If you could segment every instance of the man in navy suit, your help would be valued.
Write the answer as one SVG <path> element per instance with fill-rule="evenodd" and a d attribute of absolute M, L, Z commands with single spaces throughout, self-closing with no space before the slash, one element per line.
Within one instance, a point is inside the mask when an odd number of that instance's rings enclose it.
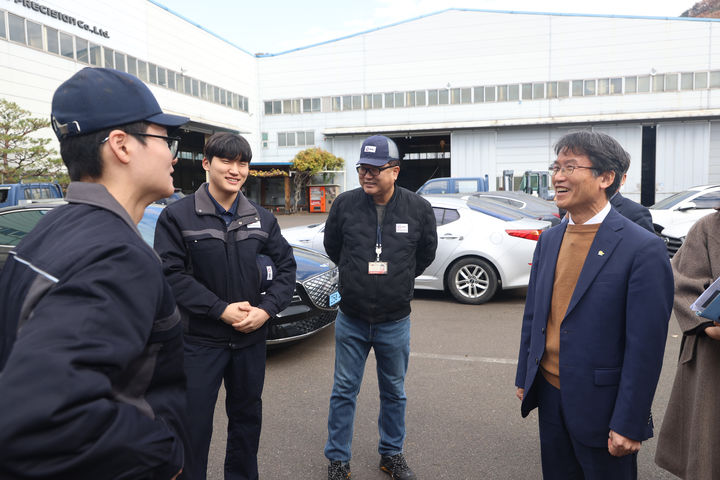
<path fill-rule="evenodd" d="M 652 217 L 649 211 L 646 207 L 623 196 L 618 190 L 610 198 L 610 203 L 619 213 L 652 233 L 656 233 L 653 224 Z M 630 166 L 630 157 L 627 155 L 620 159 L 624 169 L 621 178 L 620 186 L 624 185 L 627 176 L 627 172 Z"/>
<path fill-rule="evenodd" d="M 616 480 L 637 478 L 637 454 L 643 441 L 652 436 L 651 404 L 661 369 L 669 319 L 673 300 L 673 278 L 665 246 L 660 239 L 612 209 L 608 200 L 618 189 L 628 155 L 614 139 L 603 133 L 580 131 L 563 136 L 554 148 L 558 158 L 550 167 L 557 206 L 568 211 L 568 220 L 542 234 L 535 250 L 523 321 L 516 382 L 523 417 L 538 406 L 543 478 L 548 479 Z"/>
<path fill-rule="evenodd" d="M 622 215 L 644 228 L 652 233 L 655 233 L 652 220 L 652 217 L 649 211 L 646 207 L 623 196 L 622 196 L 619 191 L 614 194 L 610 200 L 611 205 Z"/>

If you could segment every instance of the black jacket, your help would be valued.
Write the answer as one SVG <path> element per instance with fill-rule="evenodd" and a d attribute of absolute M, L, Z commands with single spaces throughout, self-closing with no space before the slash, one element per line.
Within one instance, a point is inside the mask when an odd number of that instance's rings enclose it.
<path fill-rule="evenodd" d="M 239 348 L 267 340 L 267 324 L 250 334 L 240 333 L 219 318 L 229 303 L 245 301 L 264 310 L 272 317 L 289 305 L 294 291 L 296 266 L 292 248 L 281 235 L 276 219 L 271 213 L 247 199 L 240 193 L 236 216 L 228 227 L 218 214 L 204 183 L 195 193 L 174 202 L 163 210 L 157 222 L 154 246 L 162 259 L 164 272 L 172 288 L 182 315 L 187 342 Z M 271 258 L 276 267 L 276 276 L 264 295 L 260 294 L 260 276 L 256 260 L 257 254 L 264 254 Z"/>
<path fill-rule="evenodd" d="M 377 214 L 373 199 L 360 188 L 343 193 L 336 198 L 327 219 L 324 234 L 324 245 L 328 255 L 339 267 L 341 300 L 340 309 L 349 316 L 373 323 L 378 323 L 400 319 L 410 314 L 410 302 L 413 296 L 414 281 L 434 260 L 437 243 L 437 233 L 434 212 L 428 201 L 416 194 L 396 185 L 394 193 L 386 208 L 382 226 L 382 250 L 381 261 L 388 262 L 388 271 L 386 275 L 368 275 L 368 263 L 376 260 Z"/>
<path fill-rule="evenodd" d="M 0 276 L 0 479 L 36 478 L 75 479 L 169 479 L 183 467 L 185 431 L 185 384 L 181 320 L 158 257 L 144 241 L 127 213 L 102 185 L 77 182 L 68 187 L 67 204 L 49 211 L 9 256 Z"/>
<path fill-rule="evenodd" d="M 644 228 L 652 233 L 655 233 L 652 220 L 652 216 L 647 208 L 640 204 L 622 196 L 618 191 L 610 200 L 611 205 L 622 215 Z"/>

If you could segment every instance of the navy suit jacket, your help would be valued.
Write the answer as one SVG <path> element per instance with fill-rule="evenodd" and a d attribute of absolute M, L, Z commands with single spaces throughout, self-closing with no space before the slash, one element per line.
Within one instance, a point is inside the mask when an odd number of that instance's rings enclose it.
<path fill-rule="evenodd" d="M 672 273 L 666 249 L 662 240 L 611 209 L 600 227 L 590 248 L 561 326 L 559 366 L 561 400 L 569 433 L 587 446 L 606 448 L 609 429 L 634 440 L 642 441 L 652 436 L 651 405 L 661 369 L 674 291 Z M 567 225 L 564 221 L 542 234 L 535 249 L 523 321 L 516 384 L 526 390 L 520 411 L 524 417 L 537 406 L 537 396 L 533 386 L 545 348 L 545 334 L 552 295 L 557 257 Z"/>
<path fill-rule="evenodd" d="M 654 234 L 655 232 L 653 225 L 652 217 L 649 211 L 646 207 L 623 196 L 618 191 L 610 200 L 611 205 L 622 215 L 644 228 Z"/>

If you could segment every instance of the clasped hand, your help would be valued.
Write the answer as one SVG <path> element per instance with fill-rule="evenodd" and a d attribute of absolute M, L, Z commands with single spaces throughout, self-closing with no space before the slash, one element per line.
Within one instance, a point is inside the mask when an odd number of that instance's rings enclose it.
<path fill-rule="evenodd" d="M 230 303 L 220 317 L 223 321 L 242 333 L 249 333 L 258 329 L 269 319 L 269 314 L 262 309 L 251 305 L 248 301 Z"/>

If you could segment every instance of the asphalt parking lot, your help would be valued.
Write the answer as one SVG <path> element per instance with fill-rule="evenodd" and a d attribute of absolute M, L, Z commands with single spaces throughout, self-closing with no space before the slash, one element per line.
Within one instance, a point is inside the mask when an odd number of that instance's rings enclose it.
<path fill-rule="evenodd" d="M 411 356 L 406 385 L 408 397 L 405 455 L 420 479 L 540 479 L 541 475 L 536 412 L 522 420 L 515 394 L 514 380 L 521 319 L 524 302 L 524 289 L 504 292 L 487 304 L 479 306 L 460 305 L 441 293 L 417 291 L 412 305 Z M 323 455 L 329 397 L 332 385 L 334 349 L 333 328 L 329 327 L 303 342 L 268 352 L 264 400 L 263 430 L 259 455 L 260 477 L 269 480 L 326 478 L 327 461 Z M 353 480 L 372 480 L 389 478 L 378 470 L 377 437 L 378 399 L 374 360 L 371 352 L 366 369 L 365 380 L 358 399 L 351 466 Z M 671 319 L 664 366 L 653 410 L 657 433 L 663 417 L 674 375 L 680 340 L 678 324 Z M 211 448 L 208 479 L 222 479 L 225 429 L 224 396 L 222 391 L 216 410 L 215 431 Z M 655 439 L 644 443 L 639 459 L 639 479 L 670 479 L 677 478 L 654 465 Z M 279 216 L 281 226 L 291 226 L 325 220 L 323 215 Z"/>

